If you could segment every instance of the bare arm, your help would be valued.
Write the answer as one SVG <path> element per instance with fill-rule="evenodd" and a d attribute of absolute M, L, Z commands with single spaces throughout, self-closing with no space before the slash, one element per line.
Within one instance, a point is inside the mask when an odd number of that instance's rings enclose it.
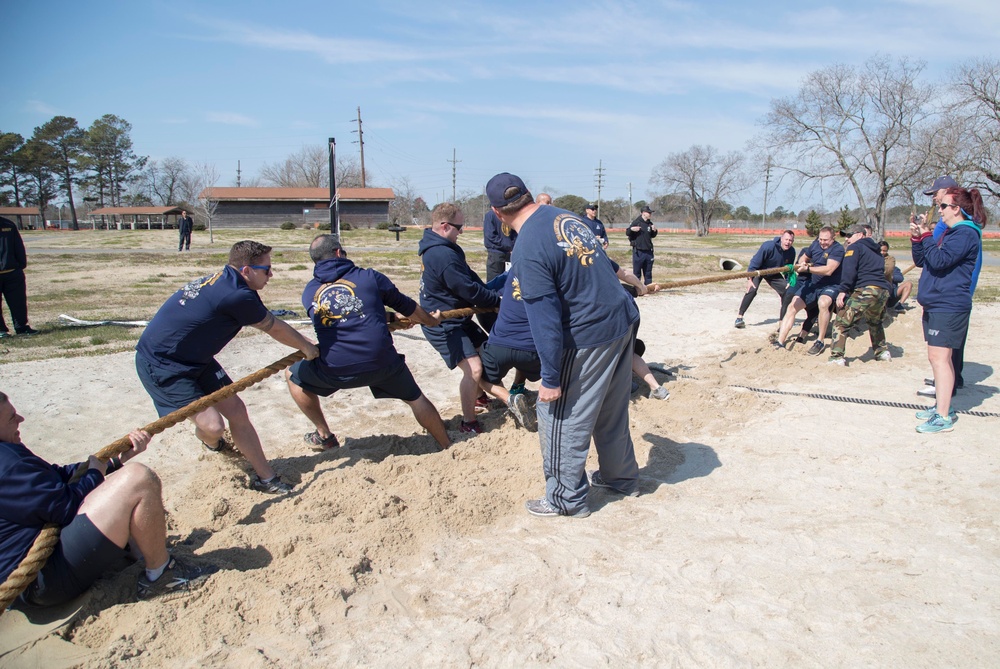
<path fill-rule="evenodd" d="M 307 361 L 316 358 L 319 354 L 318 347 L 285 322 L 276 318 L 269 312 L 266 318 L 252 326 L 266 333 L 278 342 L 301 351 Z"/>
<path fill-rule="evenodd" d="M 826 265 L 820 266 L 810 266 L 809 273 L 814 275 L 823 276 L 830 276 L 840 265 L 840 261 L 829 260 Z"/>
<path fill-rule="evenodd" d="M 440 314 L 440 310 L 430 313 L 426 312 L 423 308 L 417 305 L 414 311 L 405 317 L 416 323 L 430 327 L 435 327 L 441 324 Z"/>
<path fill-rule="evenodd" d="M 616 274 L 621 281 L 635 287 L 638 296 L 642 296 L 646 295 L 648 291 L 646 286 L 631 272 L 620 267 Z"/>

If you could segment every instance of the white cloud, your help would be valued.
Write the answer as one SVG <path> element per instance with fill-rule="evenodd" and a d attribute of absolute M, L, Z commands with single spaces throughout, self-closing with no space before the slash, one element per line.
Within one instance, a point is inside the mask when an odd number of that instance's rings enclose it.
<path fill-rule="evenodd" d="M 248 127 L 257 127 L 260 125 L 258 121 L 242 114 L 231 112 L 209 112 L 205 115 L 208 122 L 229 125 L 234 125 Z"/>

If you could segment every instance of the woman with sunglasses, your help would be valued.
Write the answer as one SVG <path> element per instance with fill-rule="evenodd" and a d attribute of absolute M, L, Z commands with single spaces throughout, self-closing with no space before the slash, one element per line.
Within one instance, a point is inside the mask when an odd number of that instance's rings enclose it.
<path fill-rule="evenodd" d="M 951 355 L 953 349 L 961 347 L 966 338 L 972 306 L 972 295 L 982 261 L 981 230 L 988 219 L 979 189 L 953 187 L 946 190 L 939 204 L 941 219 L 947 228 L 936 242 L 928 226 L 911 221 L 912 260 L 922 271 L 918 286 L 917 302 L 923 307 L 923 329 L 936 389 L 936 406 L 917 412 L 916 418 L 926 421 L 915 428 L 920 433 L 950 432 L 957 417 L 950 404 L 956 376 Z"/>

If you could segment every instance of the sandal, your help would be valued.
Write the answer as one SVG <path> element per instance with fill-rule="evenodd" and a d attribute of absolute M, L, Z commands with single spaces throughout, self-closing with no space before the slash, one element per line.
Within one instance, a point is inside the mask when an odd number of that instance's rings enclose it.
<path fill-rule="evenodd" d="M 325 439 L 320 436 L 318 430 L 304 435 L 304 441 L 312 446 L 314 451 L 320 452 L 339 447 L 340 445 L 336 435 L 331 433 L 331 435 Z"/>

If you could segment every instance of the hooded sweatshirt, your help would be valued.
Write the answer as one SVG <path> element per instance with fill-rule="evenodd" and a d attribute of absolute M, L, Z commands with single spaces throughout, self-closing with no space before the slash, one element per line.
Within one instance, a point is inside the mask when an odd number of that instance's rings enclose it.
<path fill-rule="evenodd" d="M 416 302 L 400 292 L 388 278 L 375 270 L 360 268 L 344 257 L 322 260 L 316 264 L 312 280 L 307 284 L 302 296 L 302 302 L 313 322 L 320 351 L 320 360 L 337 375 L 354 375 L 381 369 L 396 363 L 399 357 L 387 326 L 385 305 L 389 306 L 404 316 L 410 316 L 416 308 Z"/>
<path fill-rule="evenodd" d="M 871 237 L 863 237 L 846 248 L 841 273 L 839 291 L 849 295 L 855 290 L 869 286 L 876 286 L 888 290 L 892 287 L 885 275 L 885 261 L 880 252 L 878 244 Z"/>
<path fill-rule="evenodd" d="M 794 247 L 790 247 L 787 251 L 781 248 L 781 235 L 768 242 L 763 243 L 751 260 L 747 271 L 753 271 L 765 269 L 770 269 L 793 264 L 795 257 L 795 252 Z"/>
<path fill-rule="evenodd" d="M 981 230 L 973 221 L 963 220 L 944 232 L 936 242 L 929 231 L 918 238 L 911 238 L 913 262 L 923 270 L 919 280 L 917 300 L 928 312 L 960 313 L 972 310 L 972 297 L 982 260 Z"/>
<path fill-rule="evenodd" d="M 498 307 L 500 303 L 500 293 L 487 289 L 477 273 L 470 268 L 466 261 L 465 254 L 461 247 L 439 235 L 431 229 L 426 229 L 418 247 L 418 253 L 421 258 L 422 272 L 420 284 L 420 305 L 427 311 L 440 310 L 444 311 L 472 307 Z"/>
<path fill-rule="evenodd" d="M 16 225 L 8 219 L 0 217 L 0 272 L 6 272 L 14 270 L 23 270 L 27 264 L 25 247 Z"/>

